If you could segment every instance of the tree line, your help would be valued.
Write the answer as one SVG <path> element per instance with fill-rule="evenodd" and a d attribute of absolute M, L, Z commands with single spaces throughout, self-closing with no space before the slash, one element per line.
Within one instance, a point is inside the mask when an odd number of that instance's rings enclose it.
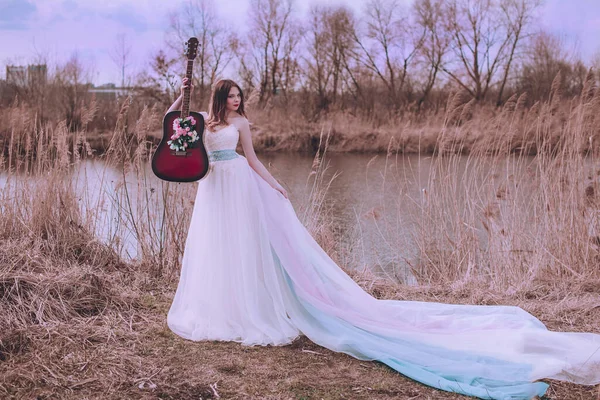
<path fill-rule="evenodd" d="M 198 53 L 194 63 L 195 100 L 200 108 L 207 106 L 211 85 L 220 78 L 232 77 L 255 99 L 258 106 L 283 112 L 298 111 L 308 120 L 316 120 L 328 112 L 343 111 L 383 121 L 391 115 L 429 115 L 443 109 L 451 92 L 462 91 L 463 97 L 483 105 L 501 105 L 515 93 L 527 93 L 526 106 L 548 97 L 557 75 L 563 96 L 572 96 L 580 93 L 592 66 L 600 66 L 600 51 L 593 61 L 587 64 L 557 35 L 542 29 L 536 16 L 542 5 L 542 0 L 414 0 L 408 7 L 397 0 L 367 0 L 360 14 L 343 5 L 313 5 L 303 17 L 299 15 L 292 0 L 251 0 L 246 19 L 240 22 L 217 14 L 214 0 L 189 0 L 170 15 L 165 45 L 149 61 L 147 69 L 133 77 L 127 73 L 131 60 L 131 45 L 123 35 L 118 35 L 111 55 L 119 71 L 122 85 L 133 87 L 138 100 L 130 105 L 133 109 L 147 103 L 165 107 L 179 95 L 179 80 L 184 70 L 183 43 L 192 35 L 199 39 Z M 89 71 L 75 53 L 66 64 L 58 67 L 46 86 L 25 88 L 6 87 L 1 90 L 0 105 L 5 106 L 18 98 L 35 106 L 43 120 L 46 116 L 61 114 L 73 129 L 80 127 L 85 104 L 89 104 Z M 112 100 L 103 102 L 94 125 L 100 129 L 110 129 L 118 114 L 118 103 Z M 235 30 L 242 24 L 246 25 L 246 33 Z M 592 70 L 598 80 L 597 68 Z"/>
<path fill-rule="evenodd" d="M 233 63 L 244 88 L 257 91 L 259 103 L 301 104 L 311 113 L 318 114 L 335 108 L 366 112 L 381 108 L 394 112 L 410 110 L 415 111 L 440 107 L 452 90 L 461 90 L 477 102 L 500 105 L 514 93 L 527 93 L 529 105 L 549 95 L 553 80 L 560 70 L 562 89 L 566 95 L 580 93 L 591 64 L 587 65 L 571 51 L 559 36 L 540 29 L 536 15 L 542 6 L 542 0 L 414 0 L 411 6 L 404 6 L 397 0 L 368 0 L 359 16 L 346 6 L 313 5 L 304 19 L 294 13 L 294 3 L 290 0 L 251 0 L 247 21 L 248 35 L 244 37 L 231 30 L 232 22 L 229 18 L 221 19 L 216 14 L 213 0 L 194 0 L 188 2 L 186 7 L 171 16 L 169 49 L 181 52 L 179 43 L 194 35 L 201 40 L 195 76 L 199 88 L 208 88 Z M 150 81 L 161 76 L 156 70 L 145 77 Z"/>

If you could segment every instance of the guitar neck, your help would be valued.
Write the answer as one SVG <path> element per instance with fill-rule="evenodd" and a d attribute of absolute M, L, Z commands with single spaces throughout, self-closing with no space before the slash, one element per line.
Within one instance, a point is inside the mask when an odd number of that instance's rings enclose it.
<path fill-rule="evenodd" d="M 188 59 L 187 63 L 186 76 L 188 80 L 188 86 L 184 89 L 182 105 L 181 112 L 181 118 L 185 118 L 189 116 L 190 106 L 190 101 L 191 89 L 190 85 L 192 81 L 193 59 Z"/>

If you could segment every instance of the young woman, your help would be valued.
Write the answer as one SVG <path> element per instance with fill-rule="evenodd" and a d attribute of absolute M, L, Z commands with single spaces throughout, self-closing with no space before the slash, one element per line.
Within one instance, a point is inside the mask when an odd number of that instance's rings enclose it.
<path fill-rule="evenodd" d="M 407 376 L 436 388 L 487 399 L 528 399 L 545 394 L 548 385 L 539 379 L 548 378 L 592 385 L 600 383 L 600 334 L 551 332 L 534 316 L 517 307 L 460 305 L 411 301 L 377 300 L 359 287 L 319 246 L 298 219 L 283 187 L 275 180 L 258 159 L 253 149 L 249 124 L 244 111 L 244 96 L 240 87 L 232 80 L 220 80 L 213 88 L 208 114 L 203 112 L 206 123 L 204 143 L 209 153 L 212 171 L 199 183 L 183 257 L 180 281 L 166 321 L 171 330 L 185 339 L 237 341 L 245 345 L 286 345 L 302 334 L 321 346 L 365 360 L 378 360 Z M 236 152 L 237 141 L 241 141 L 245 157 Z M 171 106 L 170 111 L 180 107 L 181 97 Z M 189 83 L 184 79 L 182 92 Z"/>

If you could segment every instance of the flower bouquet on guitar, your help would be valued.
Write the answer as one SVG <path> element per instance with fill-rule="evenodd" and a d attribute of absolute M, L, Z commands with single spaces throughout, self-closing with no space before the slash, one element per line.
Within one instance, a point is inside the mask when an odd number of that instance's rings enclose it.
<path fill-rule="evenodd" d="M 192 115 L 185 118 L 176 118 L 173 123 L 173 133 L 167 143 L 170 149 L 176 151 L 183 152 L 194 147 L 196 142 L 198 141 L 200 137 L 196 131 L 196 120 Z"/>

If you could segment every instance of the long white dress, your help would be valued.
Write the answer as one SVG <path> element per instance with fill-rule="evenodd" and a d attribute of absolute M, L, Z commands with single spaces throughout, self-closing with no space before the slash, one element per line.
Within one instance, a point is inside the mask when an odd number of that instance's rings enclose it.
<path fill-rule="evenodd" d="M 411 378 L 437 388 L 487 399 L 530 399 L 545 392 L 548 385 L 538 379 L 549 378 L 591 385 L 600 383 L 600 334 L 550 331 L 535 317 L 518 307 L 458 305 L 429 302 L 377 300 L 362 289 L 323 251 L 298 219 L 289 200 L 276 191 L 250 167 L 245 157 L 235 152 L 239 138 L 236 126 L 232 124 L 216 132 L 205 131 L 204 143 L 212 159 L 210 173 L 199 183 L 185 248 L 178 287 L 167 317 L 168 327 L 179 336 L 193 341 L 206 340 L 236 341 L 246 345 L 283 345 L 292 342 L 301 332 L 321 346 L 365 360 L 378 360 Z"/>

